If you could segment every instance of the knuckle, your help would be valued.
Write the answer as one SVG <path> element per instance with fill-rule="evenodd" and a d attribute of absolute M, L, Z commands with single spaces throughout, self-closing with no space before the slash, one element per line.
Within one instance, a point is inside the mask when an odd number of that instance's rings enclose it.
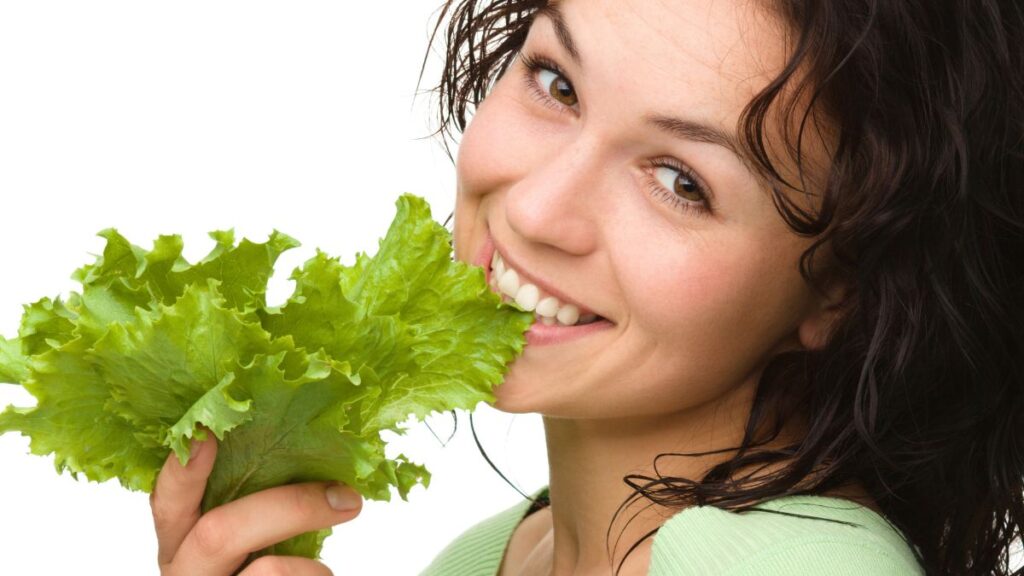
<path fill-rule="evenodd" d="M 150 501 L 153 520 L 158 531 L 175 525 L 182 521 L 184 514 L 175 507 L 160 499 L 151 497 Z"/>
<path fill-rule="evenodd" d="M 227 523 L 222 514 L 218 514 L 215 509 L 199 518 L 192 532 L 193 543 L 199 553 L 206 557 L 216 557 L 223 554 L 228 545 L 230 534 Z"/>
<path fill-rule="evenodd" d="M 293 493 L 293 510 L 301 517 L 307 517 L 315 515 L 323 511 L 326 505 L 326 498 L 321 487 L 317 485 L 304 485 L 297 486 Z"/>

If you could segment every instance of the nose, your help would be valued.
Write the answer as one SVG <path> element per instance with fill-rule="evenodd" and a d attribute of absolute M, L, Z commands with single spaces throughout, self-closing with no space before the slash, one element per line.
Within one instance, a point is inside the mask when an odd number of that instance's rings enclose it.
<path fill-rule="evenodd" d="M 523 178 L 508 190 L 505 200 L 505 214 L 509 227 L 525 240 L 547 245 L 572 254 L 581 255 L 593 250 L 599 236 L 599 224 L 602 214 L 601 192 L 606 188 L 608 169 L 602 170 L 601 150 L 597 141 L 578 135 L 573 143 L 552 154 L 539 154 L 535 165 L 528 170 Z"/>

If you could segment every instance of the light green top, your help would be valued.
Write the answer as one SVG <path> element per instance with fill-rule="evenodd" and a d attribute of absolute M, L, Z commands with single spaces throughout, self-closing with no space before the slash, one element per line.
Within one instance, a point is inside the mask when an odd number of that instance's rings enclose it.
<path fill-rule="evenodd" d="M 870 509 L 849 500 L 830 497 L 801 495 L 783 497 L 758 504 L 756 508 L 844 521 L 854 525 L 753 510 L 737 513 L 709 506 L 687 508 L 673 515 L 654 536 L 648 576 L 888 576 L 923 575 L 924 571 L 915 560 L 912 550 L 887 520 Z M 529 509 L 531 501 L 523 501 L 469 528 L 448 545 L 419 576 L 496 576 L 508 542 L 514 530 Z M 545 486 L 533 498 L 548 494 Z"/>

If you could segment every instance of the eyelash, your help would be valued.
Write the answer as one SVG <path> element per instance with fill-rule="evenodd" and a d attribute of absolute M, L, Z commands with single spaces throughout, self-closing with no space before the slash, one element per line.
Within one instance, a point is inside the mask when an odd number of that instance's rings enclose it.
<path fill-rule="evenodd" d="M 698 202 L 687 201 L 667 189 L 651 176 L 648 183 L 649 192 L 658 199 L 669 204 L 674 208 L 701 217 L 709 217 L 713 211 L 708 189 L 693 171 L 675 159 L 661 158 L 649 162 L 649 169 L 654 170 L 660 167 L 670 168 L 692 182 L 702 200 Z M 526 71 L 523 79 L 531 95 L 541 104 L 560 114 L 566 112 L 566 107 L 558 103 L 548 95 L 536 80 L 536 74 L 541 70 L 547 70 L 558 75 L 572 87 L 572 83 L 559 65 L 544 56 L 521 53 L 520 58 Z"/>

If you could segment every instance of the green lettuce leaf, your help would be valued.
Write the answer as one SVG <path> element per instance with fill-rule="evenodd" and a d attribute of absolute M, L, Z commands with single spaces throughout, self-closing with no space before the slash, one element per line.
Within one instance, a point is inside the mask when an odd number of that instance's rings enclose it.
<path fill-rule="evenodd" d="M 187 463 L 192 440 L 212 432 L 221 444 L 202 504 L 204 511 L 268 487 L 317 480 L 344 482 L 371 499 L 389 501 L 394 488 L 404 501 L 415 485 L 429 486 L 429 470 L 402 455 L 387 459 L 381 431 L 403 433 L 406 419 L 495 401 L 492 388 L 501 381 L 509 363 L 522 351 L 533 314 L 503 303 L 486 285 L 483 269 L 452 260 L 450 234 L 433 220 L 425 200 L 406 193 L 398 198 L 396 217 L 373 258 L 360 252 L 350 268 L 320 251 L 291 274 L 296 290 L 281 307 L 266 306 L 266 285 L 278 256 L 300 243 L 275 230 L 265 243 L 235 242 L 233 230 L 211 232 L 217 246 L 198 264 L 184 260 L 180 235 L 160 235 L 149 252 L 132 244 L 111 228 L 98 233 L 107 241 L 103 254 L 71 276 L 83 286 L 65 300 L 44 298 L 25 307 L 17 338 L 0 338 L 0 381 L 19 383 L 37 399 L 36 407 L 7 407 L 0 415 L 0 433 L 17 431 L 29 438 L 32 453 L 53 456 L 56 469 L 99 482 L 115 478 L 128 489 L 150 492 L 169 452 Z M 316 558 L 329 530 L 301 535 L 255 554 L 291 554 Z"/>

